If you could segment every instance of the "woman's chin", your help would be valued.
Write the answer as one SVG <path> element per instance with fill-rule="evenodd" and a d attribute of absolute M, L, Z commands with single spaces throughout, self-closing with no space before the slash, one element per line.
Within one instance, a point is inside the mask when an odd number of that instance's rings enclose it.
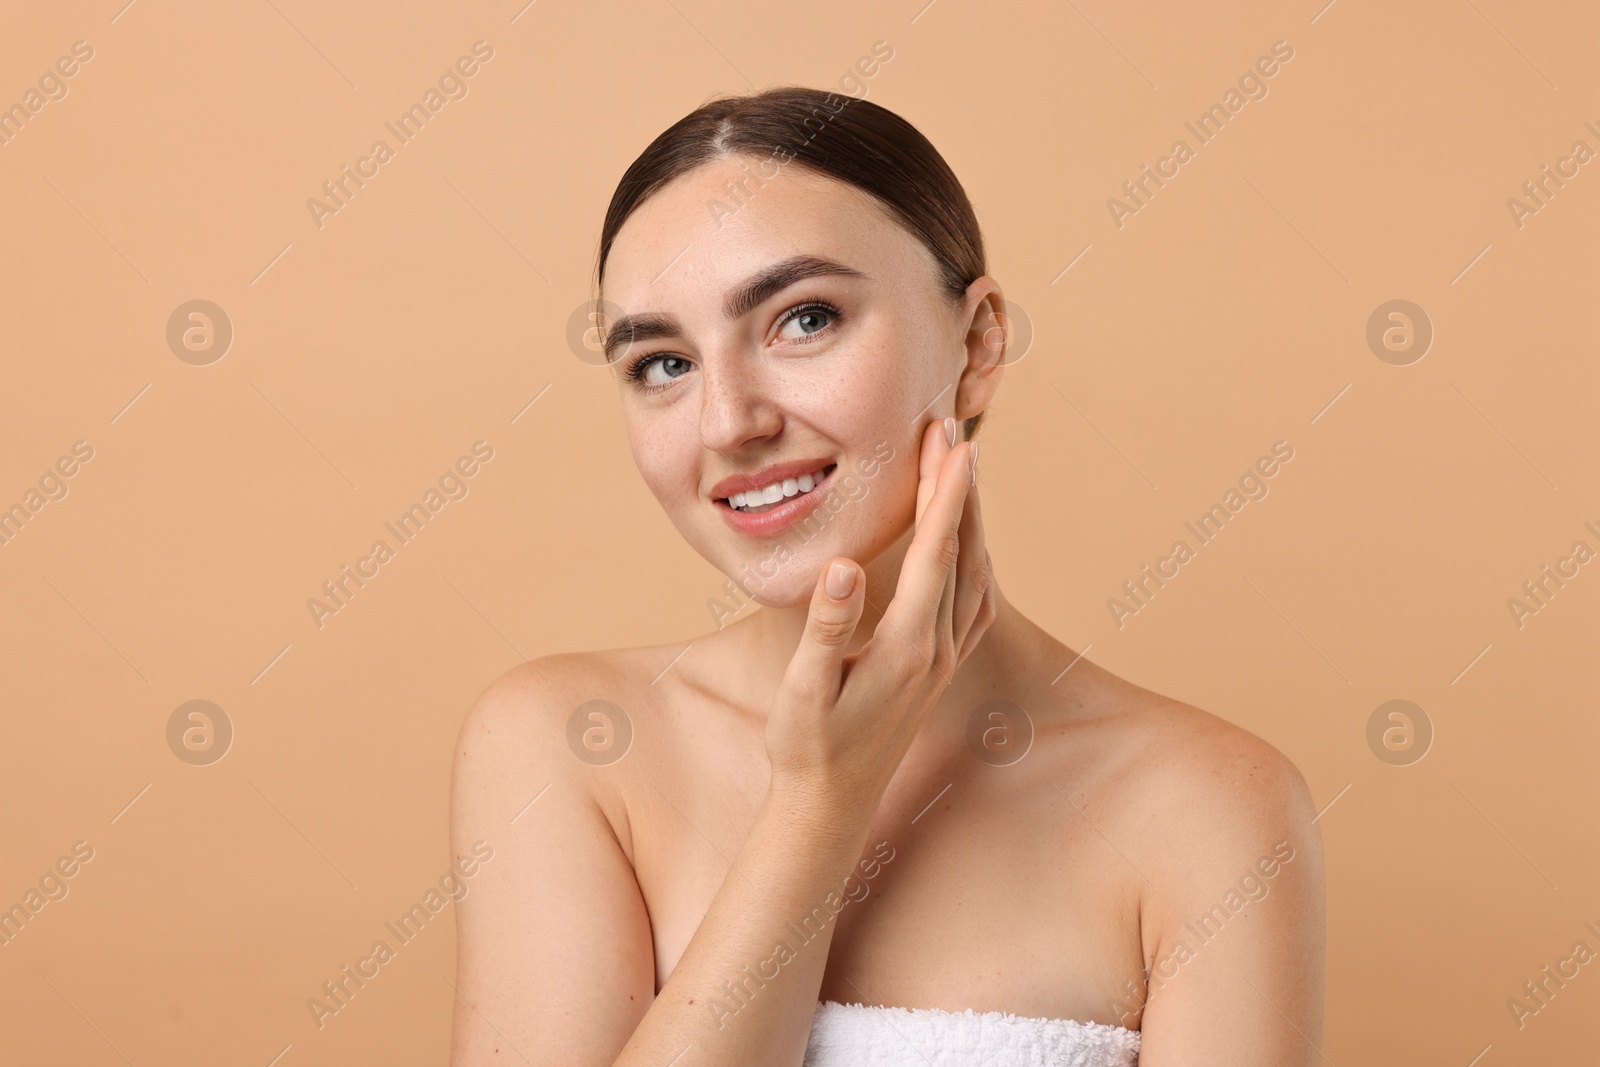
<path fill-rule="evenodd" d="M 829 538 L 819 537 L 798 549 L 781 552 L 768 551 L 754 558 L 719 559 L 712 555 L 706 555 L 737 589 L 739 595 L 764 607 L 808 609 L 824 566 L 837 557 L 849 558 L 870 571 L 880 556 L 911 538 L 913 527 L 908 505 L 907 519 L 901 528 L 875 531 L 839 530 L 839 536 Z"/>
<path fill-rule="evenodd" d="M 811 599 L 817 575 L 820 571 L 820 566 L 808 577 L 802 574 L 788 575 L 777 581 L 770 581 L 752 592 L 751 599 L 763 607 L 778 608 L 807 607 Z"/>
<path fill-rule="evenodd" d="M 793 556 L 780 566 L 763 568 L 754 565 L 723 568 L 723 573 L 729 576 L 747 599 L 764 607 L 775 608 L 808 607 L 822 568 L 832 555 L 823 558 L 802 560 Z"/>

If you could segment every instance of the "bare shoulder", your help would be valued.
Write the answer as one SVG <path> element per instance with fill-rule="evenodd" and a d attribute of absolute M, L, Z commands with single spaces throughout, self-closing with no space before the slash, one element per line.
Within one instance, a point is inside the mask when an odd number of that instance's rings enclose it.
<path fill-rule="evenodd" d="M 1137 835 L 1140 852 L 1156 858 L 1153 863 L 1191 871 L 1220 862 L 1250 861 L 1283 840 L 1320 854 L 1311 795 L 1301 772 L 1286 755 L 1257 735 L 1207 711 L 1146 689 L 1098 669 L 1094 687 L 1111 711 L 1102 720 L 1113 756 L 1106 774 L 1107 800 L 1134 816 L 1126 820 L 1126 830 Z"/>
<path fill-rule="evenodd" d="M 636 677 L 649 666 L 649 656 L 658 650 L 648 648 L 615 649 L 551 654 L 513 666 L 488 683 L 477 695 L 464 718 L 458 738 L 457 758 L 470 743 L 530 743 L 563 735 L 570 718 L 580 706 L 591 701 L 613 699 L 628 688 Z"/>
<path fill-rule="evenodd" d="M 1326 949 L 1325 879 L 1322 844 L 1310 792 L 1295 764 L 1267 741 L 1217 715 L 1097 671 L 1089 689 L 1101 695 L 1106 770 L 1097 789 L 1102 831 L 1137 869 L 1140 938 L 1144 956 L 1145 1000 L 1131 1012 L 1143 1035 L 1140 1061 L 1163 1065 L 1194 1062 L 1314 1064 L 1321 1033 Z"/>
<path fill-rule="evenodd" d="M 457 735 L 453 757 L 454 793 L 458 801 L 467 793 L 495 795 L 525 774 L 562 770 L 557 751 L 549 744 L 573 694 L 582 690 L 584 676 L 594 669 L 587 656 L 563 654 L 527 661 L 503 672 L 479 691 L 466 712 Z M 522 773 L 511 775 L 512 768 L 519 768 Z"/>
<path fill-rule="evenodd" d="M 631 684 L 649 666 L 652 649 L 621 649 L 550 654 L 513 666 L 488 683 L 476 696 L 463 718 L 454 749 L 452 795 L 458 823 L 473 808 L 496 810 L 510 818 L 548 786 L 560 785 L 565 793 L 604 816 L 627 849 L 626 810 L 617 791 L 618 774 L 596 774 L 611 762 L 604 757 L 610 745 L 627 744 L 629 727 L 615 711 Z"/>

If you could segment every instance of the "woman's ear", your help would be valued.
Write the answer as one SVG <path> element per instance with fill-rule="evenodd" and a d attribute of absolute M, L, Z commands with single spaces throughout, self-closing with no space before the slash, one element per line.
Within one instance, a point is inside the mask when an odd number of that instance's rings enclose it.
<path fill-rule="evenodd" d="M 965 362 L 957 381 L 954 416 L 963 422 L 987 409 L 998 387 L 1012 337 L 1011 324 L 1008 318 L 1003 294 L 997 281 L 985 274 L 969 285 L 963 302 L 962 319 L 966 327 L 964 343 Z"/>

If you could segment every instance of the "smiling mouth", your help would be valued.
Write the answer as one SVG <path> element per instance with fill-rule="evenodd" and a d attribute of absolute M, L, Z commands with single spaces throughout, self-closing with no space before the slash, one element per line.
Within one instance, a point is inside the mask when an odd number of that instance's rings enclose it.
<path fill-rule="evenodd" d="M 835 468 L 836 464 L 829 464 L 816 471 L 795 478 L 785 479 L 762 488 L 736 494 L 720 501 L 741 514 L 760 514 L 782 506 L 786 501 L 813 491 L 822 484 Z"/>

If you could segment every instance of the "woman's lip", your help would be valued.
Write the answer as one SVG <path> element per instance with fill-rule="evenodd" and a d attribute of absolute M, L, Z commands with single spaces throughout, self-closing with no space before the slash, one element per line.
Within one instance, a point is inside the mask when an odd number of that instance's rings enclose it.
<path fill-rule="evenodd" d="M 729 499 L 735 494 L 765 487 L 792 478 L 822 470 L 832 462 L 828 456 L 819 456 L 776 463 L 752 472 L 724 478 L 711 488 L 709 495 L 714 499 Z"/>
<path fill-rule="evenodd" d="M 727 499 L 714 500 L 714 505 L 727 523 L 737 532 L 752 537 L 768 537 L 800 522 L 818 505 L 837 473 L 838 467 L 835 463 L 825 476 L 815 484 L 811 491 L 786 498 L 767 511 L 753 514 L 732 509 Z"/>

